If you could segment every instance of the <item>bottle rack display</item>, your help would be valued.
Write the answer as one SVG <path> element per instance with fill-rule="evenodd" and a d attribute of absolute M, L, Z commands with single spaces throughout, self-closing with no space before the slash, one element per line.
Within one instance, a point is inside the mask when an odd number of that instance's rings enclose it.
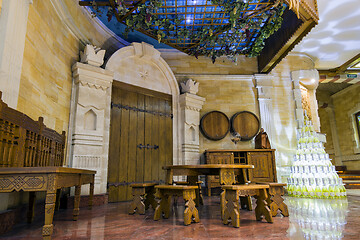
<path fill-rule="evenodd" d="M 346 223 L 346 217 L 348 209 L 348 204 L 347 199 L 312 199 L 306 198 L 300 199 L 291 197 L 286 199 L 289 211 L 289 227 L 288 232 L 290 239 L 342 239 L 343 235 L 343 230 Z"/>
<path fill-rule="evenodd" d="M 346 197 L 346 191 L 341 179 L 337 174 L 334 167 L 331 162 L 329 156 L 325 151 L 323 145 L 319 140 L 310 120 L 305 115 L 305 126 L 298 130 L 298 141 L 296 154 L 294 158 L 293 166 L 290 167 L 290 176 L 288 179 L 287 191 L 290 196 L 301 197 L 326 198 L 335 198 Z"/>

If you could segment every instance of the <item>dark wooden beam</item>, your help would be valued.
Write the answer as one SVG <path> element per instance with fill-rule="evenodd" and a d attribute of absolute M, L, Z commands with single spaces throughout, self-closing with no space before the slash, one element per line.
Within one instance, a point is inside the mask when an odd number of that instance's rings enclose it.
<path fill-rule="evenodd" d="M 142 1 L 138 1 L 135 5 L 134 3 L 134 7 L 128 10 L 128 12 L 120 18 L 120 21 L 122 21 L 126 19 L 129 15 L 137 9 L 140 4 L 143 4 L 147 1 L 145 0 L 140 0 Z"/>
<path fill-rule="evenodd" d="M 110 6 L 110 5 L 109 1 L 96 1 L 96 5 L 99 6 Z M 79 1 L 79 5 L 82 6 L 92 6 L 92 2 L 90 1 Z"/>

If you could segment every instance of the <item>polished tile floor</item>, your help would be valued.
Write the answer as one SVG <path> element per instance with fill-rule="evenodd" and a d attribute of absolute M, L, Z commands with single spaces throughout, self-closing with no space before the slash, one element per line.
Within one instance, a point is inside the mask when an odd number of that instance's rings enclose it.
<path fill-rule="evenodd" d="M 152 221 L 153 210 L 149 210 L 145 215 L 127 215 L 127 209 L 128 203 L 112 203 L 107 205 L 95 207 L 91 210 L 81 209 L 78 221 L 72 221 L 72 213 L 71 209 L 58 211 L 54 217 L 54 228 L 53 239 L 160 239 L 248 239 L 324 239 L 328 240 L 335 239 L 360 239 L 360 196 L 348 196 L 347 200 L 326 200 L 289 198 L 285 199 L 289 206 L 290 217 L 288 218 L 278 216 L 274 218 L 274 224 L 268 223 L 264 220 L 260 222 L 255 221 L 255 213 L 241 209 L 241 227 L 237 229 L 223 224 L 220 219 L 219 197 L 205 197 L 205 205 L 199 208 L 201 222 L 187 226 L 183 226 L 182 214 L 183 208 L 180 200 L 177 208 L 173 207 L 173 214 L 170 218 L 157 221 Z M 10 232 L 0 237 L 0 239 L 41 239 L 41 231 L 44 219 L 39 218 L 31 224 L 19 224 Z"/>

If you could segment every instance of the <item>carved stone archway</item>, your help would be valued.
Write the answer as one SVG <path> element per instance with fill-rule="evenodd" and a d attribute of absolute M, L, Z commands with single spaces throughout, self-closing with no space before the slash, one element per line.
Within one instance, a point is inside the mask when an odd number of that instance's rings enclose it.
<path fill-rule="evenodd" d="M 181 156 L 181 145 L 180 118 L 179 95 L 180 93 L 179 86 L 173 73 L 169 66 L 161 56 L 159 51 L 155 49 L 152 45 L 143 42 L 141 43 L 133 43 L 129 46 L 120 49 L 113 54 L 106 63 L 105 69 L 114 73 L 114 81 L 117 81 L 152 90 L 168 94 L 172 96 L 173 122 L 173 164 L 179 164 L 183 163 Z"/>

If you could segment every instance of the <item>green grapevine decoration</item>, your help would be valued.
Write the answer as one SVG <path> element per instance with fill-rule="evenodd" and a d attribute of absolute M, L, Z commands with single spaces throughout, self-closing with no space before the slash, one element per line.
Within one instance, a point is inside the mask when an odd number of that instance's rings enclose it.
<path fill-rule="evenodd" d="M 139 29 L 144 30 L 156 38 L 160 42 L 171 45 L 171 43 L 168 39 L 175 39 L 177 43 L 187 39 L 197 42 L 184 51 L 198 58 L 198 56 L 206 56 L 211 58 L 214 64 L 217 57 L 226 56 L 235 61 L 237 55 L 241 54 L 250 57 L 255 57 L 259 55 L 265 45 L 264 41 L 275 32 L 279 29 L 283 21 L 282 16 L 285 9 L 286 5 L 282 3 L 280 5 L 281 0 L 277 0 L 272 7 L 255 17 L 243 12 L 249 5 L 248 1 L 244 0 L 212 0 L 212 3 L 221 7 L 222 11 L 229 14 L 229 23 L 224 25 L 212 26 L 204 26 L 193 31 L 185 27 L 178 27 L 184 19 L 176 17 L 172 19 L 167 18 L 161 19 L 155 14 L 162 5 L 162 0 L 150 0 L 138 5 L 136 11 L 125 18 L 124 22 L 126 26 L 124 34 L 126 38 L 129 32 Z M 109 22 L 116 11 L 121 15 L 125 15 L 128 11 L 123 0 L 115 0 L 115 7 L 108 7 L 106 16 Z M 236 45 L 243 40 L 251 42 L 251 32 L 259 29 L 257 37 L 250 46 L 239 49 Z M 102 14 L 101 9 L 96 5 L 96 1 L 91 1 L 93 9 L 92 15 L 95 16 Z M 264 20 L 267 23 L 263 24 Z"/>

